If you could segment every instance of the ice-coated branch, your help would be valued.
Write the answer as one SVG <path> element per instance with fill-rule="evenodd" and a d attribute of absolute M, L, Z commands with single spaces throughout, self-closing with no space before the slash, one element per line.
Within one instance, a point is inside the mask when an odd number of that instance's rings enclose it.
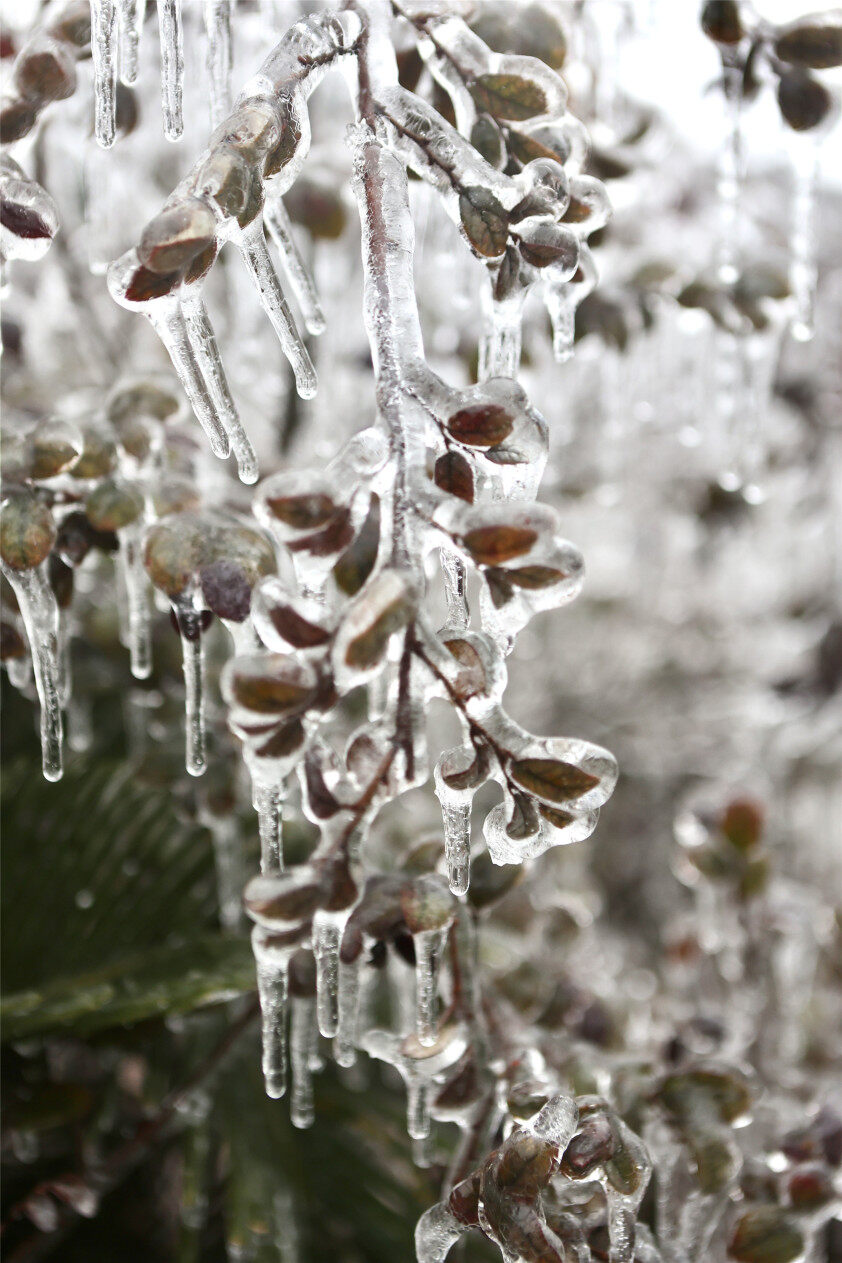
<path fill-rule="evenodd" d="M 316 373 L 294 320 L 264 241 L 263 207 L 268 198 L 269 225 L 280 240 L 293 287 L 300 296 L 305 322 L 312 333 L 324 326 L 315 290 L 292 243 L 280 196 L 294 182 L 310 146 L 306 100 L 328 68 L 342 56 L 352 52 L 359 25 L 356 15 L 321 13 L 295 23 L 244 88 L 232 113 L 214 130 L 208 148 L 173 193 L 161 213 L 146 226 L 137 249 L 129 251 L 109 268 L 109 288 L 116 301 L 129 309 L 142 311 L 161 335 L 195 411 L 219 456 L 226 456 L 228 443 L 237 452 L 241 478 L 249 483 L 257 478 L 257 468 L 228 391 L 213 331 L 201 302 L 201 286 L 222 244 L 231 241 L 240 252 L 264 308 L 293 368 L 299 393 L 307 399 L 316 391 Z M 201 313 L 201 321 L 187 318 L 186 309 Z M 172 121 L 178 114 L 172 97 Z"/>

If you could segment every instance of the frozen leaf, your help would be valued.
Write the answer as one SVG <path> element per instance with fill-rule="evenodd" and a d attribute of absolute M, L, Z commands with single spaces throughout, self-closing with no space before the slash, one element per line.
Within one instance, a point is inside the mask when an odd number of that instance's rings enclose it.
<path fill-rule="evenodd" d="M 541 86 L 533 81 L 514 74 L 484 74 L 478 76 L 470 85 L 470 90 L 478 109 L 487 113 L 498 119 L 517 121 L 524 121 L 546 112 L 548 102 Z"/>
<path fill-rule="evenodd" d="M 526 553 L 532 548 L 538 537 L 537 532 L 531 528 L 505 525 L 477 527 L 467 532 L 461 542 L 476 564 L 482 566 L 496 566 Z"/>
<path fill-rule="evenodd" d="M 484 448 L 495 446 L 508 437 L 513 428 L 514 418 L 501 405 L 489 404 L 477 404 L 459 410 L 450 416 L 445 424 L 450 435 L 458 441 L 466 445 Z"/>
<path fill-rule="evenodd" d="M 459 197 L 459 209 L 462 226 L 469 242 L 480 255 L 490 258 L 498 257 L 504 253 L 508 238 L 508 221 L 505 210 L 496 196 L 487 189 L 479 186 L 475 186 L 466 189 Z"/>
<path fill-rule="evenodd" d="M 83 448 L 83 438 L 77 427 L 61 421 L 47 421 L 38 425 L 30 436 L 28 444 L 29 452 L 30 477 L 36 480 L 47 480 L 67 471 L 75 466 Z"/>
<path fill-rule="evenodd" d="M 290 605 L 270 605 L 268 612 L 268 617 L 278 633 L 288 644 L 297 649 L 309 649 L 325 645 L 331 638 L 331 632 L 305 618 Z"/>
<path fill-rule="evenodd" d="M 580 797 L 599 784 L 599 779 L 575 765 L 558 759 L 544 758 L 527 758 L 512 761 L 509 771 L 513 779 L 530 793 L 554 803 L 564 803 Z"/>
<path fill-rule="evenodd" d="M 243 569 L 235 562 L 221 559 L 201 568 L 199 572 L 199 580 L 206 607 L 221 618 L 238 623 L 244 622 L 249 615 L 251 602 L 251 587 Z"/>
<path fill-rule="evenodd" d="M 453 684 L 455 690 L 462 698 L 468 698 L 485 692 L 487 688 L 487 677 L 480 655 L 470 641 L 459 637 L 451 637 L 444 642 L 446 649 L 459 664 L 460 670 Z"/>
<path fill-rule="evenodd" d="M 718 44 L 729 45 L 738 44 L 745 34 L 740 17 L 738 0 L 707 0 L 702 9 L 700 20 L 702 29 L 709 38 Z"/>
<path fill-rule="evenodd" d="M 604 1114 L 598 1113 L 584 1120 L 582 1128 L 573 1138 L 564 1152 L 561 1162 L 561 1172 L 572 1179 L 585 1179 L 598 1167 L 603 1165 L 613 1155 L 615 1148 L 615 1136 L 608 1119 Z"/>
<path fill-rule="evenodd" d="M 15 64 L 13 78 L 15 85 L 23 97 L 41 104 L 66 99 L 74 94 L 76 86 L 76 68 L 72 53 L 60 42 L 43 35 L 37 37 L 22 50 Z"/>
<path fill-rule="evenodd" d="M 519 249 L 524 259 L 534 267 L 543 268 L 554 264 L 572 272 L 578 260 L 578 243 L 572 234 L 559 225 L 549 222 L 539 221 L 521 225 L 518 229 Z"/>
<path fill-rule="evenodd" d="M 780 75 L 777 92 L 778 104 L 783 118 L 793 130 L 800 132 L 811 130 L 819 126 L 829 116 L 833 103 L 833 99 L 829 91 L 820 83 L 805 72 L 793 70 Z"/>
<path fill-rule="evenodd" d="M 56 539 L 57 530 L 53 516 L 48 506 L 33 494 L 24 493 L 9 497 L 0 510 L 0 553 L 4 562 L 14 570 L 29 570 L 39 565 L 48 555 Z"/>
<path fill-rule="evenodd" d="M 338 512 L 338 507 L 327 493 L 314 493 L 303 495 L 272 496 L 265 501 L 271 514 L 286 525 L 297 531 L 308 531 L 326 524 Z"/>
<path fill-rule="evenodd" d="M 197 198 L 189 198 L 165 209 L 145 226 L 137 252 L 141 263 L 154 273 L 166 275 L 184 270 L 192 260 L 214 244 L 216 229 L 216 219 L 208 206 Z"/>
<path fill-rule="evenodd" d="M 405 885 L 401 892 L 401 907 L 408 931 L 413 934 L 443 928 L 450 924 L 454 915 L 454 901 L 446 882 L 441 876 L 430 874 L 416 878 L 412 882 Z"/>
<path fill-rule="evenodd" d="M 775 1206 L 757 1206 L 744 1211 L 738 1218 L 729 1240 L 728 1247 L 729 1256 L 741 1263 L 789 1263 L 801 1257 L 805 1246 L 804 1236 L 783 1209 Z"/>
<path fill-rule="evenodd" d="M 414 613 L 414 602 L 404 579 L 396 571 L 382 571 L 369 585 L 358 599 L 352 614 L 346 621 L 344 660 L 349 667 L 365 670 L 375 666 L 381 659 L 391 636 L 408 624 Z"/>
<path fill-rule="evenodd" d="M 434 481 L 440 489 L 469 503 L 474 503 L 474 483 L 473 472 L 468 461 L 461 453 L 451 450 L 437 458 L 434 468 Z"/>
<path fill-rule="evenodd" d="M 808 69 L 820 70 L 832 68 L 842 65 L 842 14 L 837 10 L 825 14 L 821 13 L 802 18 L 779 31 L 774 43 L 775 54 L 783 61 Z"/>
<path fill-rule="evenodd" d="M 233 702 L 254 713 L 266 715 L 282 715 L 302 710 L 314 699 L 315 691 L 311 675 L 296 660 L 280 655 L 257 654 L 238 658 L 231 664 L 228 687 Z"/>
<path fill-rule="evenodd" d="M 100 483 L 90 494 L 85 503 L 85 512 L 92 526 L 98 531 L 117 531 L 137 520 L 144 511 L 144 501 L 142 493 L 135 487 L 127 483 L 114 479 L 109 479 Z"/>
<path fill-rule="evenodd" d="M 495 1165 L 494 1177 L 500 1190 L 510 1196 L 519 1200 L 533 1201 L 541 1190 L 546 1187 L 556 1170 L 558 1154 L 556 1146 L 526 1130 L 514 1132 L 500 1149 Z"/>
<path fill-rule="evenodd" d="M 348 596 L 353 596 L 359 591 L 372 573 L 376 561 L 380 537 L 380 501 L 378 495 L 372 495 L 368 513 L 364 522 L 355 538 L 333 567 L 333 574 L 339 588 Z"/>
<path fill-rule="evenodd" d="M 551 807 L 544 803 L 538 803 L 538 810 L 541 816 L 554 827 L 560 829 L 566 828 L 576 820 L 575 816 L 560 809 Z"/>
<path fill-rule="evenodd" d="M 667 1076 L 663 1081 L 658 1091 L 658 1099 L 673 1116 L 687 1122 L 698 1121 L 702 1119 L 717 1120 L 721 1122 L 734 1122 L 746 1114 L 751 1104 L 751 1094 L 742 1076 L 724 1070 L 699 1068 Z"/>
<path fill-rule="evenodd" d="M 534 565 L 518 568 L 509 568 L 504 571 L 507 581 L 517 587 L 529 590 L 541 589 L 550 587 L 568 577 L 565 573 L 553 567 L 542 565 Z"/>
<path fill-rule="evenodd" d="M 491 116 L 487 114 L 480 114 L 473 125 L 470 138 L 473 145 L 489 165 L 499 169 L 504 166 L 506 155 L 506 147 L 500 129 Z"/>

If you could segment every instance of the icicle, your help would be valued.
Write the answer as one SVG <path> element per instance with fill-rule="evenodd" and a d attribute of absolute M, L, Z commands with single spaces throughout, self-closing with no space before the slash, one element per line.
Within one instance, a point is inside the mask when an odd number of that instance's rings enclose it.
<path fill-rule="evenodd" d="M 258 815 L 258 823 L 261 852 L 260 866 L 262 875 L 270 875 L 284 872 L 283 851 L 283 806 L 285 795 L 283 784 L 273 784 L 257 783 L 254 787 L 253 802 Z"/>
<path fill-rule="evenodd" d="M 808 135 L 793 137 L 793 144 L 797 146 L 794 159 L 795 184 L 794 188 L 791 254 L 789 273 L 795 308 L 791 330 L 793 338 L 801 342 L 808 341 L 813 337 L 815 297 L 818 275 L 815 253 L 815 197 L 819 171 L 819 148 L 815 139 Z"/>
<path fill-rule="evenodd" d="M 734 284 L 739 274 L 739 199 L 742 168 L 742 123 L 741 118 L 742 72 L 738 61 L 733 53 L 725 52 L 722 63 L 723 91 L 726 113 L 726 132 L 720 152 L 717 177 L 717 191 L 719 200 L 720 222 L 717 275 L 721 284 L 729 286 Z"/>
<path fill-rule="evenodd" d="M 232 66 L 231 21 L 233 0 L 204 0 L 204 19 L 207 38 L 207 67 L 210 90 L 211 121 L 214 128 L 218 126 L 230 111 L 231 101 L 231 74 Z"/>
<path fill-rule="evenodd" d="M 107 149 L 113 145 L 116 133 L 116 28 L 114 0 L 91 0 L 91 41 L 95 88 L 95 136 L 100 146 Z"/>
<path fill-rule="evenodd" d="M 4 565 L 1 570 L 14 590 L 28 638 L 41 711 L 40 720 L 43 774 L 48 781 L 58 781 L 62 775 L 62 717 L 59 693 L 59 611 L 55 596 L 49 584 L 46 563 L 28 570 L 15 570 Z"/>
<path fill-rule="evenodd" d="M 635 1208 L 631 1200 L 615 1190 L 607 1183 L 604 1185 L 608 1210 L 609 1254 L 609 1263 L 632 1263 L 634 1253 L 636 1218 Z"/>
<path fill-rule="evenodd" d="M 201 776 L 206 769 L 206 741 L 204 707 L 204 648 L 202 639 L 200 616 L 189 604 L 175 607 L 182 644 L 186 716 L 186 770 L 190 775 Z"/>
<path fill-rule="evenodd" d="M 314 366 L 297 330 L 273 265 L 264 236 L 262 216 L 258 216 L 244 231 L 233 239 L 240 250 L 258 291 L 261 303 L 277 334 L 283 350 L 293 369 L 298 394 L 305 399 L 311 398 L 316 394 L 317 382 Z"/>
<path fill-rule="evenodd" d="M 290 1033 L 292 1082 L 290 1106 L 290 1118 L 294 1126 L 300 1129 L 310 1128 L 314 1121 L 314 1110 L 311 1063 L 316 1034 L 315 1019 L 315 1002 L 311 997 L 293 996 L 291 1006 L 291 1029 Z"/>
<path fill-rule="evenodd" d="M 168 140 L 176 141 L 181 138 L 183 131 L 182 105 L 184 64 L 181 0 L 157 0 L 161 56 L 162 105 L 164 120 L 164 134 Z"/>
<path fill-rule="evenodd" d="M 207 436 L 212 450 L 216 456 L 225 459 L 230 453 L 230 444 L 211 393 L 198 364 L 194 347 L 190 338 L 185 315 L 181 304 L 177 299 L 167 298 L 151 305 L 145 312 L 166 349 L 195 414 Z"/>
<path fill-rule="evenodd" d="M 440 553 L 447 606 L 447 629 L 462 630 L 467 629 L 469 622 L 469 612 L 466 594 L 466 567 L 461 558 L 450 549 L 442 548 Z"/>
<path fill-rule="evenodd" d="M 313 948 L 317 972 L 317 1014 L 319 1031 L 326 1038 L 337 1036 L 339 1029 L 339 952 L 342 935 L 348 916 L 346 912 L 338 914 L 321 911 L 315 913 L 313 920 Z"/>
<path fill-rule="evenodd" d="M 423 1079 L 416 1075 L 409 1075 L 406 1082 L 407 1090 L 407 1131 L 412 1140 L 422 1140 L 429 1136 L 431 1124 L 429 1110 L 429 1084 Z"/>
<path fill-rule="evenodd" d="M 148 678 L 151 673 L 150 613 L 147 591 L 147 582 L 142 553 L 142 526 L 134 523 L 118 532 L 119 547 L 118 562 L 126 595 L 128 616 L 128 646 L 130 651 L 132 675 L 138 679 Z"/>
<path fill-rule="evenodd" d="M 521 325 L 522 303 L 504 305 L 492 299 L 486 321 L 486 326 L 480 341 L 478 374 L 480 382 L 497 377 L 517 377 L 521 356 Z"/>
<path fill-rule="evenodd" d="M 198 295 L 194 294 L 182 301 L 182 311 L 185 318 L 188 336 L 195 359 L 211 397 L 213 408 L 226 434 L 237 462 L 240 480 L 248 485 L 256 482 L 259 475 L 257 456 L 240 419 L 228 385 L 215 337 L 204 302 Z"/>
<path fill-rule="evenodd" d="M 471 824 L 471 804 L 462 802 L 452 804 L 441 801 L 444 833 L 445 855 L 449 885 L 453 894 L 462 895 L 467 893 L 470 882 L 470 846 Z"/>
<path fill-rule="evenodd" d="M 262 1019 L 262 1066 L 266 1092 L 269 1097 L 280 1098 L 286 1090 L 286 1045 L 287 973 L 289 953 L 270 946 L 271 933 L 260 926 L 255 926 L 252 932 L 252 945 L 256 962 L 256 972 Z"/>
<path fill-rule="evenodd" d="M 565 363 L 573 356 L 574 350 L 576 306 L 573 283 L 564 283 L 547 288 L 545 299 L 553 330 L 553 355 L 557 363 Z"/>
<path fill-rule="evenodd" d="M 129 87 L 137 81 L 140 39 L 145 15 L 146 0 L 117 0 L 118 11 L 120 80 Z"/>
<path fill-rule="evenodd" d="M 290 220 L 281 196 L 269 194 L 264 207 L 264 220 L 283 260 L 290 284 L 298 301 L 306 327 L 311 334 L 320 335 L 326 327 L 326 321 L 313 280 L 306 266 L 295 241 Z"/>
<path fill-rule="evenodd" d="M 361 956 L 355 960 L 347 963 L 340 960 L 338 976 L 338 1030 L 333 1047 L 334 1056 L 338 1065 L 347 1068 L 354 1064 L 356 1057 L 356 1036 L 358 1015 Z"/>
<path fill-rule="evenodd" d="M 415 951 L 416 965 L 416 1032 L 419 1042 L 424 1046 L 433 1046 L 437 1039 L 437 995 L 439 966 L 447 931 L 437 929 L 416 932 L 412 937 Z"/>

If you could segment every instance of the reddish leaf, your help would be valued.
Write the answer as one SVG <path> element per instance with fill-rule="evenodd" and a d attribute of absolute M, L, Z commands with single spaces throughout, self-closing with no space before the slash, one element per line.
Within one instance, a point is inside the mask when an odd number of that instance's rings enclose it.
<path fill-rule="evenodd" d="M 494 118 L 518 121 L 526 120 L 546 112 L 547 104 L 544 92 L 540 85 L 531 80 L 512 74 L 484 74 L 477 77 L 470 86 L 470 91 L 479 110 L 491 114 Z"/>
<path fill-rule="evenodd" d="M 466 189 L 459 198 L 460 217 L 464 231 L 470 243 L 481 256 L 495 258 L 503 254 L 506 248 L 508 237 L 508 221 L 505 210 L 500 202 L 489 190 L 478 186 Z"/>
<path fill-rule="evenodd" d="M 434 469 L 434 481 L 440 489 L 469 503 L 474 503 L 474 484 L 472 468 L 464 455 L 456 451 L 449 451 L 440 456 L 436 461 Z"/>
<path fill-rule="evenodd" d="M 484 448 L 492 447 L 504 441 L 512 431 L 514 419 L 502 406 L 494 404 L 476 404 L 459 410 L 450 416 L 445 424 L 448 431 L 454 439 L 469 446 Z"/>

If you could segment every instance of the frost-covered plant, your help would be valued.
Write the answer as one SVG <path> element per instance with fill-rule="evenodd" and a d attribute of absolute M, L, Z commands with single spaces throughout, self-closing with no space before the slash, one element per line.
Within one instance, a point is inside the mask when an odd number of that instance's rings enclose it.
<path fill-rule="evenodd" d="M 355 0 L 336 13 L 312 12 L 289 29 L 230 107 L 230 4 L 206 4 L 213 127 L 208 146 L 108 274 L 108 290 L 123 308 L 146 316 L 169 356 L 194 416 L 179 404 L 176 388 L 145 376 L 46 420 L 14 412 L 4 433 L 3 570 L 15 597 L 4 609 L 3 657 L 14 683 L 29 688 L 25 631 L 42 709 L 44 773 L 61 776 L 62 711 L 70 698 L 67 646 L 74 627 L 74 577 L 89 605 L 95 553 L 115 555 L 121 635 L 138 681 L 152 673 L 150 590 L 181 636 L 188 772 L 199 780 L 198 815 L 215 836 L 223 924 L 238 924 L 235 757 L 218 730 L 207 740 L 214 615 L 234 646 L 218 676 L 225 717 L 257 812 L 261 870 L 245 887 L 261 1012 L 265 1091 L 288 1096 L 296 1128 L 313 1125 L 320 1036 L 332 1041 L 336 1065 L 349 1069 L 363 1051 L 401 1076 L 417 1165 L 442 1167 L 441 1198 L 421 1216 L 415 1235 L 419 1263 L 436 1263 L 471 1232 L 526 1263 L 701 1263 L 708 1258 L 787 1263 L 815 1249 L 838 1206 L 839 1122 L 831 1108 L 806 1114 L 804 1083 L 787 1096 L 803 1014 L 789 987 L 833 968 L 806 942 L 791 943 L 789 904 L 771 879 L 758 803 L 717 790 L 680 814 L 676 874 L 697 896 L 694 921 L 672 927 L 663 985 L 625 990 L 622 945 L 566 894 L 563 877 L 532 862 L 592 833 L 618 773 L 609 751 L 578 738 L 534 736 L 505 709 L 506 659 L 534 614 L 571 602 L 582 586 L 583 558 L 563 536 L 564 512 L 538 501 L 549 428 L 518 383 L 523 309 L 532 295 L 545 305 L 558 363 L 572 355 L 577 310 L 600 314 L 590 237 L 608 222 L 606 188 L 585 166 L 588 136 L 566 106 L 563 29 L 543 5 L 524 6 L 520 22 L 501 6 Z M 194 442 L 195 418 L 214 457 L 234 455 L 241 484 L 258 483 L 259 433 L 249 434 L 221 359 L 205 297 L 237 252 L 279 340 L 302 400 L 318 387 L 311 342 L 327 323 L 288 209 L 303 186 L 310 141 L 309 95 L 333 67 L 344 73 L 356 114 L 346 138 L 361 228 L 364 321 L 370 349 L 375 420 L 302 469 L 281 465 L 247 496 Z M 477 384 L 453 386 L 433 368 L 421 335 L 410 179 L 426 181 L 484 272 Z M 20 51 L 3 120 L 3 142 L 24 140 L 48 105 L 70 96 L 88 41 L 82 5 L 48 10 L 41 32 Z M 108 148 L 120 129 L 118 76 L 134 81 L 142 4 L 92 3 L 97 140 Z M 3 156 L 3 258 L 40 259 L 56 235 L 59 213 L 50 195 Z M 742 316 L 759 326 L 787 290 L 749 271 L 675 287 L 680 307 L 705 309 L 727 333 Z M 181 133 L 182 41 L 179 4 L 160 0 L 165 132 Z M 436 793 L 442 830 L 407 839 L 395 823 L 401 803 L 424 804 Z M 742 44 L 711 25 L 737 7 L 706 5 L 704 27 L 720 45 Z M 432 1123 L 455 1124 L 460 1137 L 443 1162 Z M 778 54 L 797 62 L 809 26 L 803 24 Z M 644 296 L 661 282 L 642 273 L 630 289 Z M 787 1106 L 764 1115 L 764 1089 Z M 793 1093 L 804 1125 L 787 1129 Z M 276 273 L 266 233 L 280 251 L 284 280 Z M 316 842 L 301 858 L 301 820 Z M 763 1029 L 763 1017 L 775 1005 L 785 1017 Z M 526 892 L 528 871 L 540 872 L 542 888 Z"/>

